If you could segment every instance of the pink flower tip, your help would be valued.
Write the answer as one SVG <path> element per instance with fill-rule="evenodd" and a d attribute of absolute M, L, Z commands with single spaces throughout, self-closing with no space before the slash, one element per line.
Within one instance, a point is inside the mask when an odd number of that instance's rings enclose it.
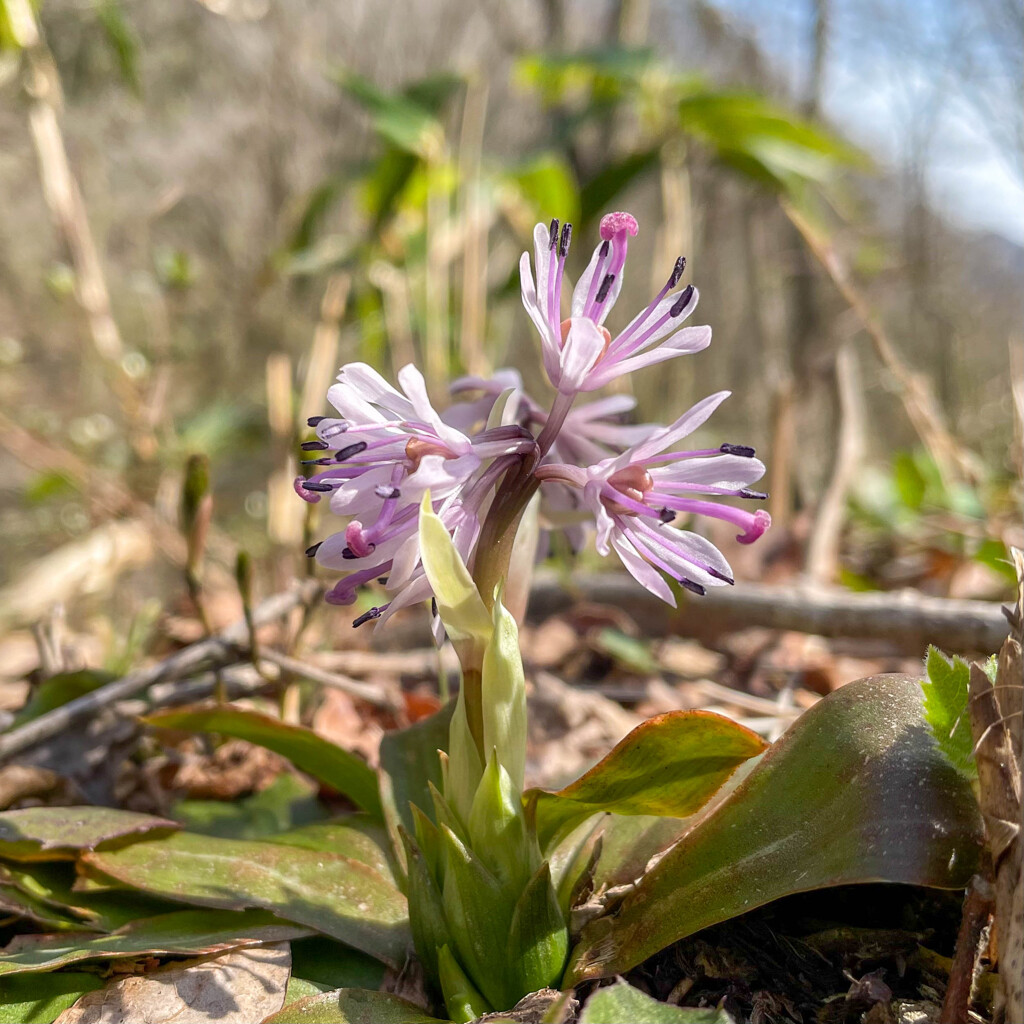
<path fill-rule="evenodd" d="M 616 235 L 626 232 L 631 236 L 636 236 L 638 232 L 638 223 L 632 215 L 626 212 L 614 212 L 604 216 L 600 223 L 600 237 L 604 240 L 610 240 Z"/>
<path fill-rule="evenodd" d="M 763 509 L 759 509 L 754 513 L 752 522 L 744 534 L 738 535 L 737 540 L 741 543 L 748 544 L 752 543 L 762 536 L 771 526 L 771 518 L 769 513 Z"/>
<path fill-rule="evenodd" d="M 311 504 L 318 503 L 322 495 L 305 489 L 303 477 L 296 477 L 293 482 L 294 488 L 299 497 Z"/>

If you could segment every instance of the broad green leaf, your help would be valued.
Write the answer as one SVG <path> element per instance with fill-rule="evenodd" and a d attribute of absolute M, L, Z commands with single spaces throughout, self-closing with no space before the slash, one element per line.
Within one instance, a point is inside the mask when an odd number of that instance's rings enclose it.
<path fill-rule="evenodd" d="M 496 749 L 499 762 L 507 772 L 517 793 L 521 793 L 524 781 L 527 729 L 525 680 L 517 626 L 514 618 L 504 606 L 500 594 L 493 605 L 493 632 L 484 654 L 482 670 L 483 748 L 488 757 Z"/>
<path fill-rule="evenodd" d="M 71 964 L 92 960 L 103 960 L 155 956 L 200 956 L 263 943 L 285 941 L 308 934 L 308 930 L 282 920 L 260 909 L 242 912 L 185 910 L 134 921 L 110 936 L 77 935 L 18 935 L 5 947 L 0 963 L 0 976 L 53 971 Z"/>
<path fill-rule="evenodd" d="M 392 883 L 366 865 L 337 854 L 259 841 L 229 840 L 181 832 L 164 840 L 134 844 L 119 850 L 97 851 L 82 855 L 86 868 L 147 893 L 202 906 L 233 908 L 259 907 L 338 939 L 396 966 L 402 965 L 410 939 L 405 899 Z"/>
<path fill-rule="evenodd" d="M 386 733 L 380 743 L 380 789 L 389 833 L 392 837 L 393 848 L 400 852 L 401 845 L 396 828 L 400 823 L 411 835 L 417 830 L 411 806 L 415 805 L 427 813 L 432 806 L 430 785 L 440 789 L 443 783 L 438 751 L 446 751 L 448 747 L 450 724 L 455 705 L 453 700 L 431 716 L 406 729 Z"/>
<path fill-rule="evenodd" d="M 387 852 L 389 845 L 388 835 L 384 827 L 367 815 L 351 815 L 336 820 L 316 822 L 268 837 L 266 841 L 316 851 L 333 852 L 368 866 L 394 883 L 392 868 Z"/>
<path fill-rule="evenodd" d="M 419 543 L 423 567 L 432 589 L 440 617 L 450 637 L 454 640 L 472 639 L 483 648 L 489 640 L 492 629 L 491 617 L 468 570 L 462 560 L 444 524 L 432 509 L 429 492 L 425 492 L 419 518 Z"/>
<path fill-rule="evenodd" d="M 98 670 L 85 669 L 73 672 L 59 673 L 44 680 L 33 690 L 30 698 L 14 717 L 9 728 L 14 728 L 34 719 L 47 712 L 112 681 L 116 677 L 108 672 Z"/>
<path fill-rule="evenodd" d="M 703 711 L 678 711 L 661 715 L 641 724 L 619 743 L 600 763 L 568 786 L 554 794 L 534 789 L 525 796 L 536 801 L 537 834 L 543 851 L 587 817 L 604 810 L 621 814 L 659 815 L 677 818 L 688 816 L 710 799 L 740 764 L 763 751 L 765 744 L 757 735 L 723 716 Z"/>
<path fill-rule="evenodd" d="M 0 915 L 4 918 L 21 918 L 32 922 L 36 925 L 51 931 L 80 931 L 87 926 L 82 920 L 63 913 L 61 908 L 54 906 L 40 898 L 4 881 L 3 865 L 0 865 Z"/>
<path fill-rule="evenodd" d="M 287 724 L 277 719 L 251 710 L 219 705 L 209 705 L 158 712 L 143 719 L 148 724 L 159 727 L 192 731 L 213 732 L 258 744 L 286 757 L 298 768 L 350 798 L 365 811 L 378 817 L 382 815 L 375 771 L 363 760 L 305 727 Z"/>
<path fill-rule="evenodd" d="M 507 964 L 516 990 L 524 994 L 559 985 L 569 947 L 569 936 L 552 882 L 549 865 L 544 862 L 523 890 L 514 910 L 508 939 Z"/>
<path fill-rule="evenodd" d="M 105 983 L 98 975 L 81 972 L 70 972 L 57 974 L 13 976 L 0 979 L 0 1024 L 50 1024 L 66 1009 L 73 1005 L 85 993 L 101 988 Z"/>
<path fill-rule="evenodd" d="M 598 651 L 611 658 L 628 671 L 643 675 L 653 675 L 659 673 L 660 667 L 651 650 L 649 641 L 630 636 L 612 627 L 605 627 L 599 631 L 593 643 Z"/>
<path fill-rule="evenodd" d="M 845 884 L 883 881 L 951 888 L 962 888 L 976 867 L 983 832 L 977 804 L 966 780 L 938 749 L 927 726 L 919 682 L 910 676 L 882 675 L 845 685 L 807 711 L 756 764 L 747 777 L 673 846 L 619 907 L 614 917 L 598 919 L 585 927 L 572 954 L 565 984 L 623 972 L 678 939 L 792 893 Z"/>
<path fill-rule="evenodd" d="M 171 813 L 187 831 L 225 838 L 255 839 L 271 836 L 325 817 L 326 811 L 316 798 L 317 787 L 307 780 L 289 772 L 283 772 L 268 786 L 259 792 L 235 801 L 213 800 L 182 800 L 172 806 Z"/>
<path fill-rule="evenodd" d="M 930 645 L 925 662 L 927 677 L 921 684 L 924 695 L 924 713 L 931 731 L 943 752 L 958 770 L 973 778 L 978 774 L 973 755 L 973 744 L 968 701 L 969 665 L 957 655 L 949 662 L 936 647 Z"/>
<path fill-rule="evenodd" d="M 631 1024 L 735 1024 L 734 1019 L 724 1009 L 682 1007 L 660 1002 L 631 986 L 622 979 L 613 985 L 599 989 L 589 997 L 579 1017 L 579 1024 L 621 1024 L 627 1020 Z"/>
<path fill-rule="evenodd" d="M 327 986 L 298 977 L 293 973 L 287 984 L 285 994 L 285 1006 L 303 999 L 331 991 L 335 986 Z"/>
<path fill-rule="evenodd" d="M 286 1006 L 279 1012 L 265 1019 L 263 1024 L 451 1024 L 429 1015 L 413 1004 L 388 993 L 353 988 L 334 991 L 307 998 Z"/>
<path fill-rule="evenodd" d="M 176 822 L 144 814 L 101 807 L 76 806 L 72 807 L 34 807 L 0 813 L 0 856 L 14 860 L 74 860 L 77 851 L 90 850 L 109 840 L 140 836 L 145 833 L 172 831 L 180 828 Z"/>
<path fill-rule="evenodd" d="M 292 976 L 317 984 L 324 992 L 341 988 L 378 988 L 385 976 L 385 967 L 381 962 L 338 942 L 319 936 L 312 936 L 291 942 L 292 966 Z"/>

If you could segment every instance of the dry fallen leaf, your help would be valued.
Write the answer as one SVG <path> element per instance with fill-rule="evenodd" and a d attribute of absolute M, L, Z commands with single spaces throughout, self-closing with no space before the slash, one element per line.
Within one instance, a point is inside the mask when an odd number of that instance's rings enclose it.
<path fill-rule="evenodd" d="M 215 1021 L 219 1024 L 249 1024 L 277 1012 L 283 1007 L 291 963 L 290 948 L 286 942 L 259 948 L 233 951 L 213 959 L 165 968 L 143 975 L 124 977 L 100 990 L 88 993 L 58 1017 L 54 1024 L 119 1024 L 126 1021 L 144 1021 L 150 1024 L 202 1024 Z"/>

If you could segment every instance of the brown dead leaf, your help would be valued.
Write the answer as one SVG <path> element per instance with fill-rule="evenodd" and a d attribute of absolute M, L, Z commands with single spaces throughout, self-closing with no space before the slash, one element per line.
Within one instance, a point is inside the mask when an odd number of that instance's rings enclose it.
<path fill-rule="evenodd" d="M 532 665 L 540 668 L 553 669 L 562 664 L 575 651 L 579 644 L 579 637 L 575 629 L 563 619 L 553 617 L 532 629 L 524 629 L 522 648 L 525 656 Z"/>
<path fill-rule="evenodd" d="M 383 731 L 381 725 L 359 710 L 353 698 L 340 690 L 324 688 L 322 699 L 313 717 L 312 728 L 319 735 L 345 749 L 362 755 L 372 767 L 376 767 L 379 762 L 379 749 Z"/>
<path fill-rule="evenodd" d="M 657 661 L 664 670 L 683 677 L 693 679 L 708 677 L 715 678 L 724 666 L 725 658 L 717 652 L 708 649 L 696 641 L 672 638 L 665 641 L 657 648 L 656 655 Z"/>
<path fill-rule="evenodd" d="M 164 968 L 145 975 L 123 977 L 100 990 L 88 993 L 57 1018 L 54 1024 L 121 1024 L 126 1021 L 144 1021 L 149 1024 L 202 1024 L 215 1021 L 221 1024 L 250 1024 L 276 1012 L 283 1007 L 291 963 L 290 948 L 286 942 L 259 948 L 233 951 L 209 960 Z"/>

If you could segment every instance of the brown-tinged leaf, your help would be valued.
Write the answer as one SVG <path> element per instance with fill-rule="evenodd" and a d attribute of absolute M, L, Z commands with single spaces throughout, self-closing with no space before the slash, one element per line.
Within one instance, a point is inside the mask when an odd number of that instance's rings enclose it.
<path fill-rule="evenodd" d="M 342 989 L 299 1000 L 264 1020 L 262 1024 L 450 1024 L 429 1015 L 417 1006 L 392 994 L 361 989 Z"/>
<path fill-rule="evenodd" d="M 755 733 L 720 715 L 703 711 L 674 711 L 653 718 L 636 727 L 603 760 L 570 785 L 554 793 L 537 790 L 527 792 L 525 799 L 535 799 L 537 828 L 542 848 L 547 848 L 589 816 L 604 811 L 625 815 L 654 815 L 679 818 L 690 815 L 710 799 L 741 763 L 762 752 L 767 744 Z"/>
<path fill-rule="evenodd" d="M 620 905 L 614 917 L 603 917 L 586 926 L 570 959 L 565 984 L 622 972 L 669 944 L 699 930 L 794 892 L 843 884 L 884 881 L 954 888 L 962 887 L 975 869 L 981 836 L 980 814 L 969 786 L 936 745 L 924 717 L 919 683 L 910 676 L 875 676 L 843 687 L 807 711 L 753 768 L 737 788 L 675 844 Z"/>
<path fill-rule="evenodd" d="M 156 831 L 163 832 L 179 829 L 178 824 L 169 820 L 144 814 L 101 807 L 78 806 L 74 807 L 34 807 L 0 813 L 0 856 L 14 860 L 74 860 L 77 851 L 92 850 L 104 842 Z"/>
<path fill-rule="evenodd" d="M 342 941 L 397 967 L 402 965 L 411 942 L 406 901 L 393 883 L 366 865 L 332 852 L 297 848 L 267 841 L 228 840 L 182 832 L 153 842 L 137 843 L 118 850 L 96 851 L 82 855 L 87 868 L 147 893 L 203 906 L 231 908 L 260 907 Z"/>

